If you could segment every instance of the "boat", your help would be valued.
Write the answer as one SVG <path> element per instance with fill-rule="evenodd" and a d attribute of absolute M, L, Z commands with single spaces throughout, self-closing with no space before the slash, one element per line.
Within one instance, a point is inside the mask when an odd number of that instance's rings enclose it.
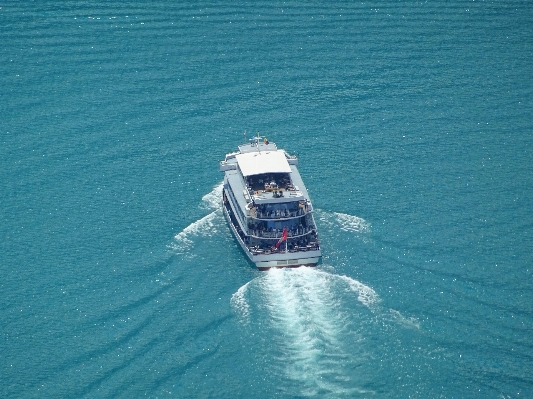
<path fill-rule="evenodd" d="M 249 259 L 260 270 L 291 267 L 316 266 L 321 258 L 321 250 L 313 214 L 313 208 L 311 200 L 297 168 L 298 158 L 277 147 L 275 143 L 269 141 L 264 137 L 258 135 L 238 147 L 238 151 L 226 155 L 224 160 L 220 162 L 220 171 L 224 173 L 222 196 L 222 210 L 235 239 Z"/>

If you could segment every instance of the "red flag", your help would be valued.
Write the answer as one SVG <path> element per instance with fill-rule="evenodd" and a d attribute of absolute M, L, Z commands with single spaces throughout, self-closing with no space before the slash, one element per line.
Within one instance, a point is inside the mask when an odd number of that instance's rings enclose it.
<path fill-rule="evenodd" d="M 286 226 L 283 231 L 282 237 L 280 239 L 275 246 L 277 249 L 281 243 L 287 239 L 288 230 Z"/>

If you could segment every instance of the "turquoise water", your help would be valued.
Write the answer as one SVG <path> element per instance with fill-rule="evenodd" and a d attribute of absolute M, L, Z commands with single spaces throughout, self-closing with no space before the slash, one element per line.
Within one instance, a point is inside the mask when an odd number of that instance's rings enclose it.
<path fill-rule="evenodd" d="M 532 257 L 533 139 L 533 8 L 527 1 L 394 2 L 205 2 L 185 4 L 166 2 L 7 2 L 0 6 L 0 192 L 1 396 L 8 398 L 129 398 L 134 397 L 167 398 L 510 398 L 533 397 L 533 274 Z M 313 200 L 324 258 L 319 268 L 257 272 L 239 249 L 221 215 L 219 200 L 222 178 L 217 162 L 241 143 L 244 131 L 261 133 L 300 159 L 300 171 Z"/>

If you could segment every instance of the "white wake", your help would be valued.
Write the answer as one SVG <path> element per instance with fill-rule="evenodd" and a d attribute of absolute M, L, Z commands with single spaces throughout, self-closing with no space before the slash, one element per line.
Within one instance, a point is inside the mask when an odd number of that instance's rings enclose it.
<path fill-rule="evenodd" d="M 285 377 L 295 381 L 301 387 L 303 396 L 325 395 L 343 396 L 363 391 L 354 387 L 358 384 L 353 380 L 354 376 L 347 373 L 351 368 L 346 366 L 363 358 L 353 359 L 354 347 L 359 339 L 353 315 L 356 310 L 346 299 L 346 293 L 361 305 L 360 311 L 367 314 L 379 301 L 379 297 L 371 288 L 346 276 L 341 276 L 312 268 L 301 267 L 297 269 L 272 269 L 241 287 L 232 297 L 231 304 L 241 321 L 255 329 L 254 324 L 266 325 L 265 333 L 271 335 L 272 342 L 277 348 L 279 366 Z M 349 336 L 349 351 L 345 345 Z"/>
<path fill-rule="evenodd" d="M 188 251 L 193 247 L 194 243 L 193 239 L 196 237 L 208 237 L 212 236 L 217 232 L 217 228 L 220 224 L 222 217 L 221 213 L 218 211 L 214 211 L 199 220 L 192 223 L 174 237 L 173 249 L 178 253 L 184 253 Z"/>
<path fill-rule="evenodd" d="M 327 226 L 333 228 L 338 227 L 339 230 L 348 232 L 357 233 L 367 233 L 371 231 L 371 226 L 369 222 L 360 217 L 343 213 L 333 212 L 328 212 L 320 210 L 317 210 L 317 216 L 322 223 Z"/>
<path fill-rule="evenodd" d="M 202 197 L 202 207 L 209 209 L 221 209 L 222 194 L 223 182 L 221 182 L 215 186 L 210 193 L 207 194 Z"/>
<path fill-rule="evenodd" d="M 221 182 L 214 187 L 211 192 L 202 197 L 201 207 L 205 209 L 212 210 L 212 212 L 198 220 L 190 224 L 174 237 L 174 242 L 170 245 L 174 251 L 179 254 L 183 254 L 191 250 L 194 245 L 194 239 L 198 237 L 210 237 L 217 233 L 220 226 L 223 225 L 223 218 L 221 210 L 221 196 L 223 183 Z"/>

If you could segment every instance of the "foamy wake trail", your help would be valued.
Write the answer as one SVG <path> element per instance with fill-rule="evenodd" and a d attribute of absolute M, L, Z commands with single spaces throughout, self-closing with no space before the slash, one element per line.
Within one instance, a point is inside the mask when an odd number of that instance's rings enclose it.
<path fill-rule="evenodd" d="M 221 182 L 215 186 L 211 192 L 207 194 L 202 197 L 202 207 L 209 209 L 221 209 L 221 197 L 223 185 L 223 182 Z"/>
<path fill-rule="evenodd" d="M 353 358 L 354 349 L 352 345 L 357 345 L 358 337 L 353 316 L 355 310 L 346 299 L 346 294 L 356 293 L 358 301 L 365 307 L 369 308 L 379 301 L 377 294 L 369 287 L 348 277 L 328 273 L 317 269 L 303 267 L 296 269 L 272 269 L 242 287 L 233 295 L 231 304 L 242 319 L 249 320 L 257 310 L 259 318 L 266 318 L 262 323 L 268 325 L 268 333 L 272 335 L 272 344 L 277 347 L 279 364 L 282 372 L 301 387 L 303 396 L 325 395 L 344 396 L 363 391 L 353 387 L 357 385 L 353 375 L 348 372 L 353 364 L 362 360 Z M 257 307 L 247 301 L 249 297 L 262 300 Z M 345 350 L 347 344 L 351 345 L 349 350 Z"/>
<path fill-rule="evenodd" d="M 248 286 L 255 280 L 252 280 L 239 288 L 237 292 L 232 295 L 230 302 L 232 306 L 237 312 L 243 322 L 248 322 L 248 318 L 250 313 L 250 308 L 246 299 L 245 296 Z"/>
<path fill-rule="evenodd" d="M 374 310 L 376 304 L 379 303 L 380 299 L 374 290 L 358 281 L 351 278 L 343 275 L 338 277 L 346 282 L 352 291 L 358 294 L 358 300 L 366 306 Z"/>
<path fill-rule="evenodd" d="M 279 344 L 282 348 L 280 362 L 285 365 L 287 376 L 302 383 L 306 394 L 313 395 L 322 390 L 331 391 L 333 387 L 328 387 L 331 383 L 328 378 L 322 378 L 327 374 L 332 372 L 331 364 L 323 368 L 331 359 L 345 360 L 338 340 L 339 324 L 343 322 L 335 311 L 336 304 L 329 289 L 327 282 L 323 277 L 305 268 L 301 268 L 296 272 L 286 272 L 282 270 L 273 270 L 267 274 L 263 287 L 267 302 L 266 304 L 282 339 Z"/>
<path fill-rule="evenodd" d="M 190 250 L 194 246 L 194 237 L 208 237 L 212 236 L 217 232 L 217 228 L 222 224 L 221 201 L 221 195 L 223 182 L 214 187 L 211 192 L 203 196 L 201 206 L 207 209 L 214 209 L 212 212 L 200 219 L 192 223 L 176 235 L 172 247 L 177 253 L 184 253 Z"/>
<path fill-rule="evenodd" d="M 370 232 L 371 227 L 370 223 L 359 217 L 347 214 L 335 212 L 327 212 L 318 210 L 317 215 L 321 222 L 330 227 L 337 227 L 343 231 L 355 233 L 365 233 Z"/>
<path fill-rule="evenodd" d="M 389 309 L 389 316 L 391 320 L 401 325 L 406 328 L 415 329 L 420 329 L 421 326 L 420 322 L 417 318 L 413 317 L 407 317 L 403 315 L 398 311 L 393 309 Z"/>
<path fill-rule="evenodd" d="M 220 227 L 220 220 L 222 216 L 219 211 L 214 211 L 199 220 L 192 223 L 175 236 L 175 240 L 172 246 L 177 253 L 182 253 L 186 252 L 192 248 L 194 244 L 193 238 L 198 237 L 209 237 L 215 234 L 219 225 Z"/>

